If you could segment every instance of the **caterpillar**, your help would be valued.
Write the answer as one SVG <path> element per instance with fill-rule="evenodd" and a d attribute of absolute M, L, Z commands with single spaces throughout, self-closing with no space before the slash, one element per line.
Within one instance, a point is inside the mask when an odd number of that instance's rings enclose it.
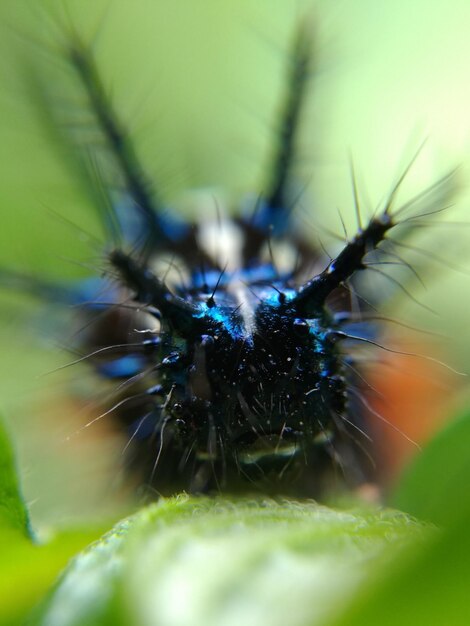
<path fill-rule="evenodd" d="M 382 280 L 407 291 L 398 278 L 386 269 L 398 265 L 411 273 L 415 271 L 404 258 L 409 239 L 425 217 L 440 216 L 454 190 L 454 172 L 450 172 L 413 197 L 398 202 L 402 184 L 418 156 L 419 150 L 401 171 L 381 205 L 367 215 L 362 206 L 353 166 L 351 204 L 356 216 L 356 233 L 345 235 L 336 253 L 329 253 L 320 241 L 300 226 L 295 210 L 301 195 L 313 220 L 315 214 L 297 177 L 296 160 L 308 87 L 315 70 L 312 21 L 300 19 L 292 38 L 292 46 L 284 76 L 284 90 L 266 183 L 233 209 L 231 219 L 224 216 L 215 198 L 212 207 L 216 220 L 187 219 L 162 200 L 157 181 L 151 177 L 113 100 L 91 45 L 74 27 L 65 27 L 60 46 L 66 73 L 81 98 L 79 113 L 87 113 L 84 125 L 70 120 L 78 111 L 59 111 L 50 89 L 41 84 L 38 92 L 51 123 L 60 126 L 64 141 L 73 147 L 76 168 L 94 190 L 96 209 L 108 237 L 97 278 L 64 285 L 43 279 L 30 287 L 62 308 L 71 304 L 78 313 L 78 330 L 70 347 L 73 363 L 86 362 L 107 391 L 103 402 L 86 426 L 111 418 L 125 436 L 127 465 L 160 495 L 184 490 L 194 493 L 219 491 L 276 493 L 320 497 L 341 485 L 354 489 L 375 480 L 376 462 L 370 427 L 371 418 L 380 418 L 369 399 L 370 386 L 364 369 L 378 350 L 394 350 L 382 343 L 384 320 L 379 311 L 388 289 L 369 289 L 363 275 L 386 274 Z"/>

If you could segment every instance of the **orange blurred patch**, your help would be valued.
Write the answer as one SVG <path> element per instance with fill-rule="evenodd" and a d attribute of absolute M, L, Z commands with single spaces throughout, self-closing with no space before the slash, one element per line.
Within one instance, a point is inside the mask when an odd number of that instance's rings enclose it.
<path fill-rule="evenodd" d="M 369 368 L 366 375 L 367 381 L 374 390 L 367 393 L 367 401 L 372 409 L 367 418 L 376 454 L 380 479 L 385 486 L 390 485 L 407 462 L 419 451 L 421 446 L 451 417 L 456 407 L 456 398 L 460 385 L 459 377 L 444 366 L 424 357 L 393 353 L 384 353 L 380 361 Z M 414 341 L 413 352 L 423 355 L 429 355 L 429 346 L 423 343 L 418 346 Z M 393 350 L 410 352 L 410 344 L 403 342 L 398 343 L 392 344 Z"/>

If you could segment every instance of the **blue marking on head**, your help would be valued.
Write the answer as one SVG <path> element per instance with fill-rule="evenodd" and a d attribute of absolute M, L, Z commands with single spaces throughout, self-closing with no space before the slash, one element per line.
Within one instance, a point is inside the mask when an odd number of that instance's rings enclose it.
<path fill-rule="evenodd" d="M 289 212 L 280 209 L 280 207 L 276 207 L 269 205 L 265 200 L 260 200 L 255 213 L 249 216 L 249 220 L 252 226 L 262 231 L 270 232 L 275 236 L 281 236 L 289 231 L 290 226 L 289 217 Z"/>
<path fill-rule="evenodd" d="M 108 281 L 98 277 L 90 277 L 92 278 L 82 279 L 76 283 L 73 287 L 67 286 L 66 296 L 65 301 L 73 305 L 77 305 L 81 304 L 86 305 L 88 309 L 102 308 L 110 303 L 117 301 L 119 291 L 114 287 Z"/>
<path fill-rule="evenodd" d="M 194 316 L 199 319 L 208 318 L 214 321 L 230 334 L 232 338 L 237 339 L 241 338 L 243 334 L 240 317 L 234 314 L 234 310 L 228 307 L 220 308 L 222 307 L 214 306 L 211 307 L 204 303 L 199 304 L 200 312 Z"/>
<path fill-rule="evenodd" d="M 130 424 L 127 428 L 129 436 L 134 440 L 141 441 L 139 440 L 144 440 L 151 436 L 155 431 L 155 427 L 157 422 L 155 418 L 148 414 L 143 417 L 136 420 Z"/>
<path fill-rule="evenodd" d="M 183 239 L 188 233 L 190 229 L 187 223 L 176 217 L 166 215 L 159 218 L 160 223 L 163 231 L 169 239 L 175 242 Z"/>
<path fill-rule="evenodd" d="M 135 210 L 135 203 L 132 197 L 125 193 L 119 192 L 113 200 L 113 206 L 115 215 L 119 223 L 120 232 L 124 235 L 127 243 L 135 243 L 148 235 L 148 218 L 145 214 Z M 162 233 L 171 241 L 176 242 L 182 239 L 187 235 L 189 228 L 186 222 L 173 216 L 163 215 L 154 215 L 155 218 Z"/>
<path fill-rule="evenodd" d="M 378 330 L 377 325 L 371 322 L 367 321 L 361 322 L 352 322 L 348 324 L 343 325 L 341 329 L 344 333 L 353 335 L 357 337 L 364 339 L 373 340 L 377 338 Z"/>
<path fill-rule="evenodd" d="M 281 302 L 280 298 L 282 293 L 283 303 L 284 305 L 292 300 L 296 295 L 296 290 L 288 288 L 283 288 L 278 282 L 274 286 L 278 288 L 276 289 L 271 286 L 263 287 L 263 290 L 256 294 L 261 298 L 263 304 L 276 308 L 280 306 Z"/>
<path fill-rule="evenodd" d="M 134 376 L 143 370 L 145 366 L 145 362 L 141 357 L 134 355 L 127 355 L 114 360 L 97 365 L 100 373 L 110 379 L 119 378 L 128 378 Z"/>
<path fill-rule="evenodd" d="M 209 270 L 205 272 L 197 270 L 192 273 L 192 282 L 191 287 L 194 289 L 200 289 L 203 287 L 207 286 L 210 292 L 214 289 L 217 284 L 221 287 L 226 287 L 232 278 L 231 274 L 224 273 L 222 277 L 220 270 Z"/>

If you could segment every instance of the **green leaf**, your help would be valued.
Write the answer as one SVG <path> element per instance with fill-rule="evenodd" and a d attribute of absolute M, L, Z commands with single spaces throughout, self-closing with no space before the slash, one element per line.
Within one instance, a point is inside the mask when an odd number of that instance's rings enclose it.
<path fill-rule="evenodd" d="M 434 438 L 415 460 L 403 476 L 398 488 L 391 501 L 392 506 L 405 511 L 424 520 L 431 521 L 439 525 L 447 526 L 467 515 L 470 519 L 470 412 L 452 422 Z"/>
<path fill-rule="evenodd" d="M 32 608 L 43 596 L 71 557 L 101 534 L 103 528 L 88 530 L 79 530 L 56 533 L 42 544 L 37 540 L 33 542 L 28 513 L 20 492 L 11 444 L 5 429 L 0 421 L 0 599 L 0 624 L 3 626 L 20 624 Z"/>
<path fill-rule="evenodd" d="M 377 575 L 371 576 L 354 602 L 344 610 L 343 617 L 333 626 L 394 626 L 398 625 L 403 626 L 468 626 L 470 622 L 469 585 L 470 575 L 470 516 L 464 516 L 452 526 L 421 545 L 418 549 L 409 551 L 404 558 L 399 558 L 388 569 L 379 571 Z"/>
<path fill-rule="evenodd" d="M 33 608 L 44 596 L 67 563 L 75 554 L 100 536 L 104 530 L 101 528 L 73 530 L 59 532 L 49 537 L 47 542 L 42 544 L 29 541 L 25 536 L 12 529 L 0 529 L 0 626 L 20 625 Z"/>
<path fill-rule="evenodd" d="M 50 596 L 36 615 L 32 624 L 64 626 L 147 626 L 162 624 L 214 626 L 220 624 L 249 626 L 259 624 L 301 626 L 305 624 L 323 623 L 327 616 L 339 610 L 357 589 L 369 571 L 389 561 L 391 551 L 395 552 L 413 539 L 421 540 L 423 527 L 402 514 L 388 511 L 350 512 L 335 511 L 311 502 L 214 499 L 181 497 L 161 501 L 119 524 L 99 542 L 72 561 Z"/>
<path fill-rule="evenodd" d="M 19 486 L 12 448 L 6 431 L 0 419 L 0 529 L 5 528 L 15 529 L 21 532 L 25 535 L 31 537 L 31 531 L 28 513 L 20 491 Z"/>
<path fill-rule="evenodd" d="M 411 547 L 406 553 L 393 561 L 387 569 L 379 571 L 366 582 L 350 606 L 345 609 L 343 617 L 333 626 L 395 626 L 415 626 L 422 624 L 429 626 L 467 626 L 470 622 L 469 586 L 470 574 L 470 454 L 470 413 L 466 413 L 451 423 L 432 440 L 406 471 L 398 488 L 392 499 L 393 504 L 409 513 L 439 525 L 441 529 L 415 548 Z"/>

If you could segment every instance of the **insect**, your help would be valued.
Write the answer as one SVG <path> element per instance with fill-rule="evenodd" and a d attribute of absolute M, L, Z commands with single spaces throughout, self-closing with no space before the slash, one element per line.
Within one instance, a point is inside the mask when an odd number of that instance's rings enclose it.
<path fill-rule="evenodd" d="M 363 215 L 353 172 L 352 203 L 357 217 L 356 234 L 348 236 L 333 256 L 296 226 L 295 208 L 300 193 L 294 166 L 308 84 L 313 71 L 311 23 L 302 21 L 296 30 L 285 78 L 285 94 L 266 187 L 256 190 L 250 206 L 237 207 L 234 218 L 226 220 L 214 200 L 215 225 L 210 236 L 209 223 L 186 220 L 164 204 L 110 96 L 91 47 L 76 31 L 70 28 L 62 50 L 70 74 L 85 101 L 94 137 L 92 150 L 88 132 L 64 122 L 66 140 L 76 146 L 81 167 L 97 190 L 96 203 L 109 240 L 104 255 L 104 271 L 94 281 L 67 286 L 57 300 L 79 308 L 80 327 L 70 348 L 78 362 L 86 361 L 109 390 L 102 409 L 88 423 L 109 417 L 125 432 L 128 464 L 159 493 L 263 490 L 270 493 L 318 496 L 340 483 L 355 488 L 374 479 L 374 462 L 367 417 L 375 413 L 365 395 L 364 354 L 381 348 L 381 293 L 369 293 L 361 278 L 366 273 L 383 272 L 387 265 L 406 265 L 400 250 L 423 215 L 438 213 L 445 206 L 452 187 L 452 172 L 401 205 L 396 199 L 414 158 L 395 181 L 389 194 L 372 215 Z M 54 293 L 54 285 L 43 285 L 43 292 Z"/>

